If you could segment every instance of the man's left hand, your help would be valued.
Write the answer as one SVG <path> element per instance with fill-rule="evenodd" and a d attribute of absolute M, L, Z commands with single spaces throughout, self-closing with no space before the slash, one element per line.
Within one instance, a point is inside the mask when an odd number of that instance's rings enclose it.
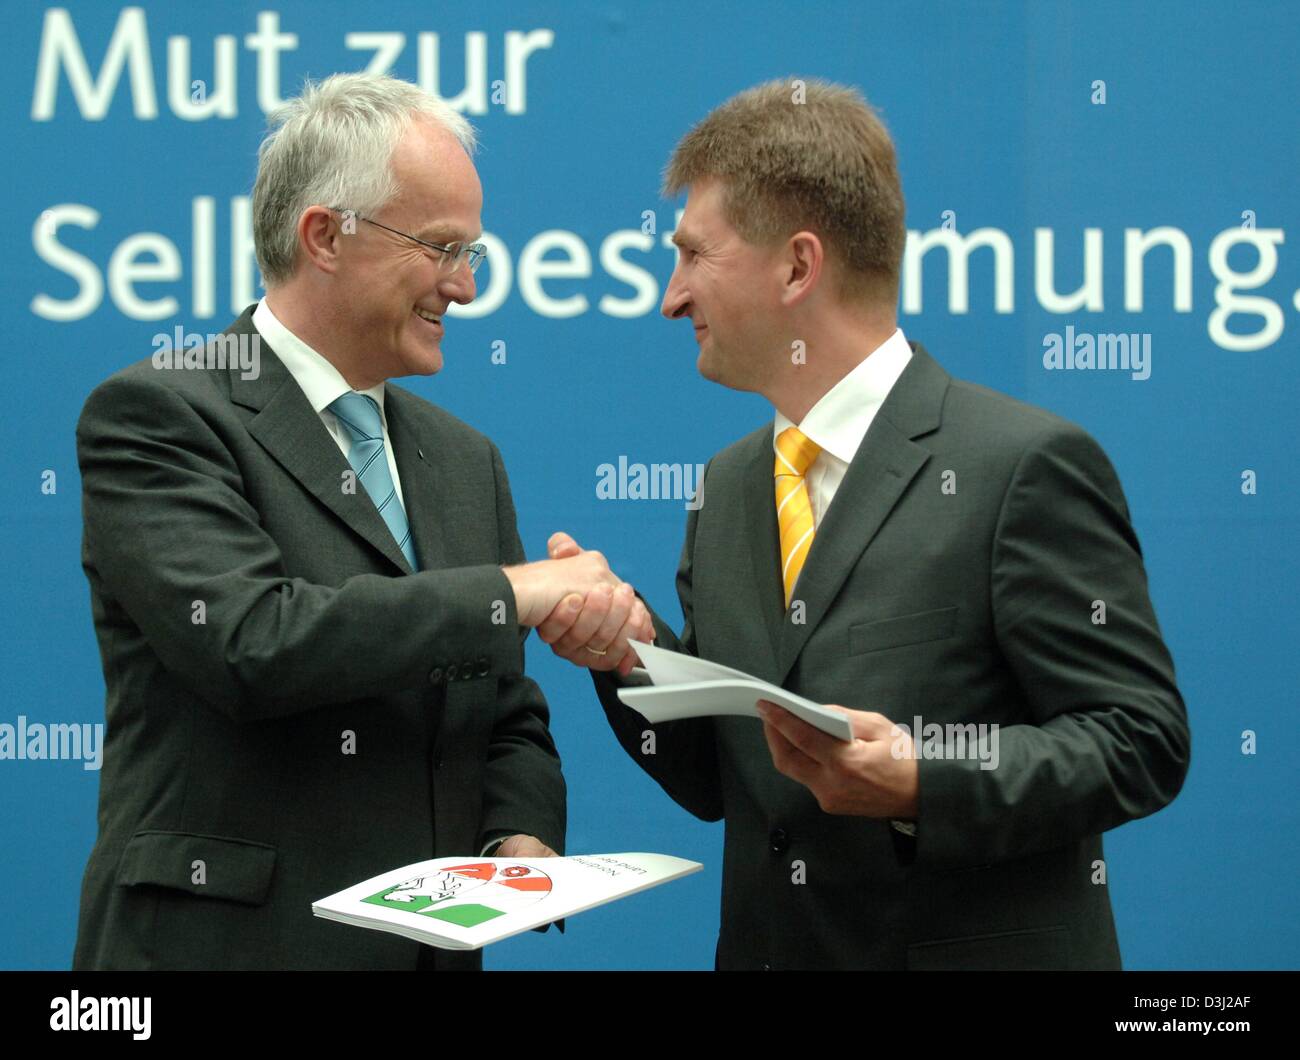
<path fill-rule="evenodd" d="M 850 717 L 854 739 L 847 743 L 820 731 L 774 703 L 760 700 L 758 706 L 773 762 L 778 771 L 809 788 L 825 813 L 883 818 L 914 819 L 917 814 L 918 792 L 918 765 L 912 754 L 912 739 L 880 713 L 829 707 Z"/>
<path fill-rule="evenodd" d="M 492 856 L 506 858 L 521 858 L 554 857 L 558 856 L 555 851 L 547 846 L 535 837 L 529 835 L 517 834 L 506 838 L 497 848 Z"/>

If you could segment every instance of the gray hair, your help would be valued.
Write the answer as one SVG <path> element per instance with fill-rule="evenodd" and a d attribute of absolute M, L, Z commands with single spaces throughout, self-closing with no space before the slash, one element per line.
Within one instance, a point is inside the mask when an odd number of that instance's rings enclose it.
<path fill-rule="evenodd" d="M 395 149 L 417 115 L 451 132 L 470 155 L 476 147 L 475 131 L 468 121 L 441 99 L 410 83 L 381 74 L 334 74 L 319 82 L 306 81 L 301 95 L 277 107 L 268 118 L 269 131 L 259 148 L 259 166 L 252 197 L 253 233 L 258 264 L 267 288 L 289 280 L 295 270 L 297 257 L 297 224 L 303 212 L 312 205 L 341 206 L 365 214 L 376 212 L 393 199 L 400 190 L 390 168 Z"/>

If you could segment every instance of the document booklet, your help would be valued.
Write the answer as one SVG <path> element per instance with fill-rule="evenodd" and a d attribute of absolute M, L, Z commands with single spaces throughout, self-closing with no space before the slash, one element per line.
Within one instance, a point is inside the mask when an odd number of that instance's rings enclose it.
<path fill-rule="evenodd" d="M 393 869 L 313 903 L 312 910 L 316 916 L 356 926 L 391 932 L 443 949 L 471 950 L 702 870 L 702 864 L 662 854 L 622 853 L 563 857 L 517 858 L 444 857 Z"/>
<path fill-rule="evenodd" d="M 619 688 L 618 697 L 652 723 L 715 715 L 737 715 L 759 717 L 756 707 L 757 700 L 764 699 L 783 707 L 807 723 L 832 736 L 845 741 L 852 741 L 852 728 L 847 716 L 747 674 L 720 664 L 635 641 L 631 641 L 653 685 L 643 687 Z"/>

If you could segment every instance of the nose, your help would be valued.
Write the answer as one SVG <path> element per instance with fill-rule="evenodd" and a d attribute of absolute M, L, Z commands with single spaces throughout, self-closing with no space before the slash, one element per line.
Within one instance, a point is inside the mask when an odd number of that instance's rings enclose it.
<path fill-rule="evenodd" d="M 690 305 L 690 297 L 685 284 L 681 277 L 680 259 L 679 264 L 674 270 L 664 294 L 661 306 L 661 314 L 668 319 L 680 318 L 688 312 Z"/>
<path fill-rule="evenodd" d="M 462 304 L 469 304 L 476 296 L 477 291 L 475 278 L 466 261 L 461 261 L 453 271 L 443 273 L 440 277 L 438 285 L 442 294 L 450 300 Z"/>

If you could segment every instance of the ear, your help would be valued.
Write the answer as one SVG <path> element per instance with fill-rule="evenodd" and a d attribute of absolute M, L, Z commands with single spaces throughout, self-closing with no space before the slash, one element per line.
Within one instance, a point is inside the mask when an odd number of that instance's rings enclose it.
<path fill-rule="evenodd" d="M 305 210 L 298 220 L 297 231 L 299 248 L 309 263 L 317 269 L 332 274 L 338 270 L 341 251 L 341 240 L 347 238 L 343 227 L 347 219 L 346 215 L 340 217 L 323 206 L 315 205 Z"/>
<path fill-rule="evenodd" d="M 783 306 L 794 307 L 811 295 L 819 280 L 825 261 L 825 251 L 819 236 L 812 232 L 804 230 L 792 235 L 785 245 L 782 266 L 782 286 L 781 299 Z"/>

